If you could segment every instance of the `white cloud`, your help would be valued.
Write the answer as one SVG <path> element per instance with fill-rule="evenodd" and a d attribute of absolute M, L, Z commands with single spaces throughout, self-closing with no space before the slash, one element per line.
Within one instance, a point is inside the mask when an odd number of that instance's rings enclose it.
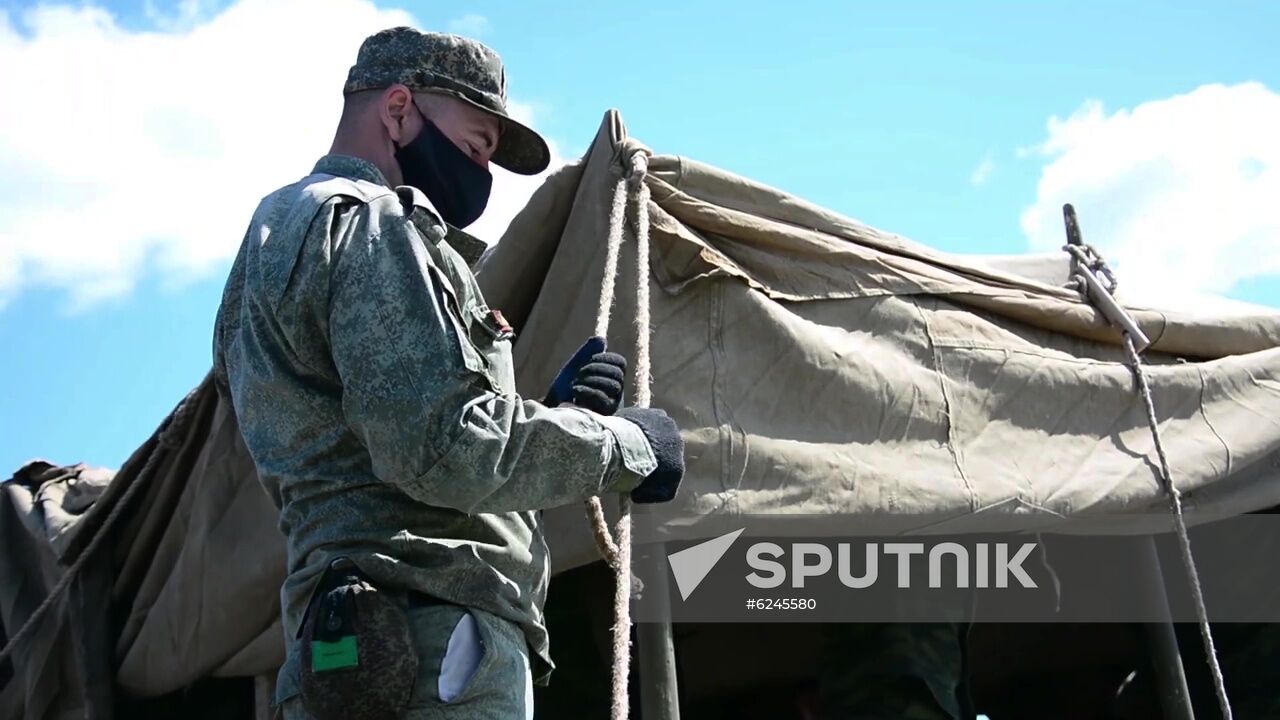
<path fill-rule="evenodd" d="M 985 184 L 990 178 L 995 169 L 995 165 L 993 157 L 991 153 L 987 153 L 984 157 L 971 173 L 970 178 L 970 184 L 976 187 Z"/>
<path fill-rule="evenodd" d="M 1085 240 L 1098 247 L 1118 272 L 1121 293 L 1132 301 L 1174 308 L 1192 307 L 1207 296 L 1224 293 L 1244 279 L 1280 274 L 1280 128 L 1280 95 L 1255 82 L 1231 86 L 1205 85 L 1189 93 L 1109 113 L 1096 101 L 1087 102 L 1067 119 L 1050 118 L 1047 140 L 1034 151 L 1048 160 L 1041 173 L 1036 201 L 1022 213 L 1021 224 L 1033 251 L 1053 250 L 1065 243 L 1061 207 L 1066 201 L 1076 206 Z"/>
<path fill-rule="evenodd" d="M 489 20 L 484 16 L 477 14 L 468 14 L 452 20 L 448 24 L 448 30 L 453 33 L 474 38 L 481 38 L 490 32 L 491 27 Z"/>
<path fill-rule="evenodd" d="M 144 15 L 157 29 L 167 32 L 183 32 L 188 31 L 207 18 L 215 8 L 215 0 L 180 0 L 172 9 L 168 10 L 157 7 L 154 0 L 144 0 L 143 9 Z"/>
<path fill-rule="evenodd" d="M 191 26 L 181 31 L 151 32 L 124 30 L 107 10 L 91 6 L 41 5 L 23 13 L 20 23 L 0 10 L 0 67 L 39 70 L 0 73 L 0 96 L 11 100 L 0 115 L 0 296 L 0 305 L 26 288 L 41 286 L 65 290 L 75 309 L 130 291 L 144 273 L 180 283 L 222 269 L 236 250 L 259 197 L 305 174 L 328 148 L 341 105 L 341 84 L 363 38 L 379 29 L 414 22 L 405 12 L 381 10 L 368 0 L 329 0 L 320 14 L 311 0 L 242 0 L 206 17 L 206 2 L 182 3 L 172 23 Z M 472 230 L 493 241 L 538 183 L 497 171 L 491 208 Z"/>

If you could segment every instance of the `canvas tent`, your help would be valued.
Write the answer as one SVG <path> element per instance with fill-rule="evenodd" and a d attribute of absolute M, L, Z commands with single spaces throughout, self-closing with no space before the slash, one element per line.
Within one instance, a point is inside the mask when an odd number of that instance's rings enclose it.
<path fill-rule="evenodd" d="M 653 404 L 668 409 L 685 431 L 689 472 L 677 502 L 645 509 L 666 538 L 693 538 L 714 534 L 718 521 L 744 514 L 803 514 L 851 521 L 894 517 L 908 529 L 1150 532 L 1134 511 L 1164 508 L 1165 499 L 1150 463 L 1151 439 L 1114 331 L 1075 291 L 1050 282 L 1065 261 L 1031 277 L 1004 264 L 958 258 L 871 228 L 768 187 L 682 157 L 653 155 L 645 181 L 651 191 Z M 286 560 L 273 512 L 240 439 L 234 417 L 205 380 L 118 472 L 34 462 L 18 471 L 0 495 L 0 622 L 13 633 L 96 536 L 103 539 L 54 611 L 19 653 L 0 697 L 0 718 L 109 717 L 115 688 L 132 697 L 163 697 L 205 678 L 270 676 L 283 658 L 276 602 Z M 1280 313 L 1207 317 L 1131 308 L 1153 343 L 1147 357 L 1163 434 L 1193 523 L 1274 506 L 1280 501 L 1280 350 Z M 611 111 L 584 158 L 552 175 L 516 219 L 478 273 L 487 300 L 514 324 L 519 387 L 535 396 L 594 325 L 613 187 L 638 145 Z M 598 559 L 581 506 L 547 511 L 548 536 L 557 574 Z M 634 346 L 635 287 L 620 283 L 609 345 L 627 354 Z M 635 276 L 633 252 L 623 252 L 621 278 Z"/>
<path fill-rule="evenodd" d="M 1136 510 L 1163 508 L 1166 500 L 1145 458 L 1152 450 L 1146 419 L 1114 330 L 1075 292 L 946 255 L 845 218 L 783 193 L 683 157 L 651 157 L 646 181 L 651 189 L 653 404 L 671 410 L 687 433 L 693 491 L 655 510 L 674 536 L 703 534 L 696 527 L 728 514 L 781 513 L 858 517 L 893 514 L 920 528 L 945 520 L 951 531 L 1005 528 L 1001 515 L 1016 514 L 1022 527 L 1128 529 Z M 1181 487 L 1193 497 L 1192 512 L 1212 517 L 1275 505 L 1280 495 L 1272 470 L 1280 445 L 1280 396 L 1272 382 L 1279 364 L 1280 314 L 1212 318 L 1132 309 L 1153 344 L 1148 354 L 1156 404 L 1166 416 L 1162 428 Z M 479 274 L 486 298 L 522 331 L 515 350 L 520 387 L 538 388 L 592 328 L 601 277 L 610 193 L 629 153 L 641 148 L 610 114 L 584 160 L 553 176 L 516 219 Z M 577 533 L 561 539 L 559 562 L 585 562 L 592 556 L 589 538 Z M 627 354 L 633 347 L 634 330 L 624 326 L 611 333 L 610 343 Z M 614 315 L 634 317 L 634 295 L 622 285 Z M 582 529 L 566 507 L 556 530 Z M 631 277 L 633 256 L 624 253 L 621 278 Z"/>

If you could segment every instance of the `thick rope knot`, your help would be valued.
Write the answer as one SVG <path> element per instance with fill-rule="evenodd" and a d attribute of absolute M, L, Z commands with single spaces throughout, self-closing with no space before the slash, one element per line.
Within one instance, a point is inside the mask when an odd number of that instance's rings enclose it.
<path fill-rule="evenodd" d="M 642 182 L 648 171 L 648 152 L 639 149 L 630 156 L 630 167 L 628 175 L 629 179 L 634 183 Z"/>
<path fill-rule="evenodd" d="M 636 305 L 635 328 L 637 332 L 634 388 L 636 406 L 647 407 L 651 402 L 649 256 L 649 210 L 650 192 L 644 178 L 648 172 L 648 153 L 637 151 L 630 155 L 621 175 L 615 185 L 611 203 L 605 261 L 595 334 L 607 338 L 614 303 L 621 248 L 624 240 L 628 204 L 633 209 L 636 244 Z M 627 682 L 630 668 L 630 600 L 637 587 L 631 569 L 631 502 L 629 493 L 623 492 L 618 495 L 619 515 L 614 534 L 610 532 L 599 498 L 594 496 L 585 502 L 598 551 L 614 571 L 615 587 L 612 635 L 611 720 L 627 720 L 629 713 Z"/>

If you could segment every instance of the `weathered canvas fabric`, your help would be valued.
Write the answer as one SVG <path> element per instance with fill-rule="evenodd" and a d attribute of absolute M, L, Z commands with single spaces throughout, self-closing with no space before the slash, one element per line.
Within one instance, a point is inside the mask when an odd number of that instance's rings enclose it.
<path fill-rule="evenodd" d="M 705 537 L 745 513 L 831 518 L 846 533 L 868 532 L 889 518 L 902 530 L 1152 531 L 1138 513 L 1165 507 L 1144 414 L 1113 330 L 1073 291 L 1050 284 L 1053 269 L 1040 265 L 1035 279 L 936 251 L 849 220 L 770 188 L 684 158 L 658 155 L 650 159 L 652 328 L 654 404 L 671 411 L 686 433 L 688 474 L 675 503 L 637 507 L 637 534 L 650 527 L 658 537 Z M 84 548 L 130 487 L 142 483 L 118 526 L 50 619 L 41 626 L 0 695 L 0 720 L 78 717 L 110 700 L 111 679 L 138 696 L 164 695 L 205 676 L 272 675 L 284 658 L 277 599 L 286 564 L 274 508 L 258 481 L 232 415 L 206 380 L 115 475 L 77 466 L 30 465 L 0 489 L 0 623 L 13 633 Z M 1134 308 L 1134 315 L 1154 340 L 1149 369 L 1167 449 L 1193 523 L 1270 507 L 1280 502 L 1280 313 L 1204 318 Z M 610 112 L 585 158 L 550 177 L 485 261 L 478 277 L 487 300 L 516 326 L 517 383 L 523 392 L 540 395 L 565 358 L 592 332 L 600 292 L 611 194 L 627 157 L 640 147 Z M 598 558 L 581 506 L 545 511 L 553 568 L 557 572 Z M 627 236 L 609 345 L 627 354 L 635 349 L 635 235 Z"/>
<path fill-rule="evenodd" d="M 205 676 L 252 676 L 275 672 L 284 659 L 278 592 L 285 571 L 285 546 L 277 527 L 276 510 L 259 483 L 230 409 L 219 401 L 211 381 L 206 379 L 115 474 L 81 465 L 58 467 L 41 461 L 28 464 L 0 487 L 0 621 L 8 633 L 16 632 L 93 539 L 103 532 L 104 519 L 117 507 L 122 513 L 61 601 L 16 654 L 14 679 L 0 687 L 0 718 L 34 720 L 109 716 L 115 686 L 142 698 L 173 692 Z"/>
<path fill-rule="evenodd" d="M 829 516 L 851 533 L 873 518 L 893 517 L 899 529 L 995 530 L 1008 529 L 1150 531 L 1134 514 L 1165 508 L 1144 411 L 1115 331 L 1075 291 L 1000 271 L 887 234 L 746 179 L 678 156 L 654 155 L 649 160 L 654 405 L 668 409 L 686 431 L 689 473 L 676 503 L 636 509 L 659 537 L 707 537 L 739 515 L 786 513 Z M 1133 314 L 1153 341 L 1148 370 L 1170 459 L 1193 521 L 1266 507 L 1280 501 L 1280 383 L 1280 314 L 1191 316 L 1133 307 Z M 556 372 L 556 361 L 592 331 L 599 297 L 612 191 L 630 154 L 641 149 L 611 112 L 583 160 L 552 175 L 517 218 L 478 273 L 484 294 L 517 327 L 518 387 L 539 388 Z M 561 508 L 547 523 L 557 567 L 590 561 L 595 551 L 579 508 Z M 634 349 L 634 234 L 628 233 L 609 343 L 626 354 Z"/>

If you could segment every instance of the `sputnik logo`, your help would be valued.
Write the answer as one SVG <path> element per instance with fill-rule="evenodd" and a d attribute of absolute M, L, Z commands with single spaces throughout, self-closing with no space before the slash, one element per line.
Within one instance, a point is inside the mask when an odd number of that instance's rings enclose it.
<path fill-rule="evenodd" d="M 745 527 L 668 555 L 668 560 L 682 599 L 686 600 L 724 555 L 743 531 Z"/>

